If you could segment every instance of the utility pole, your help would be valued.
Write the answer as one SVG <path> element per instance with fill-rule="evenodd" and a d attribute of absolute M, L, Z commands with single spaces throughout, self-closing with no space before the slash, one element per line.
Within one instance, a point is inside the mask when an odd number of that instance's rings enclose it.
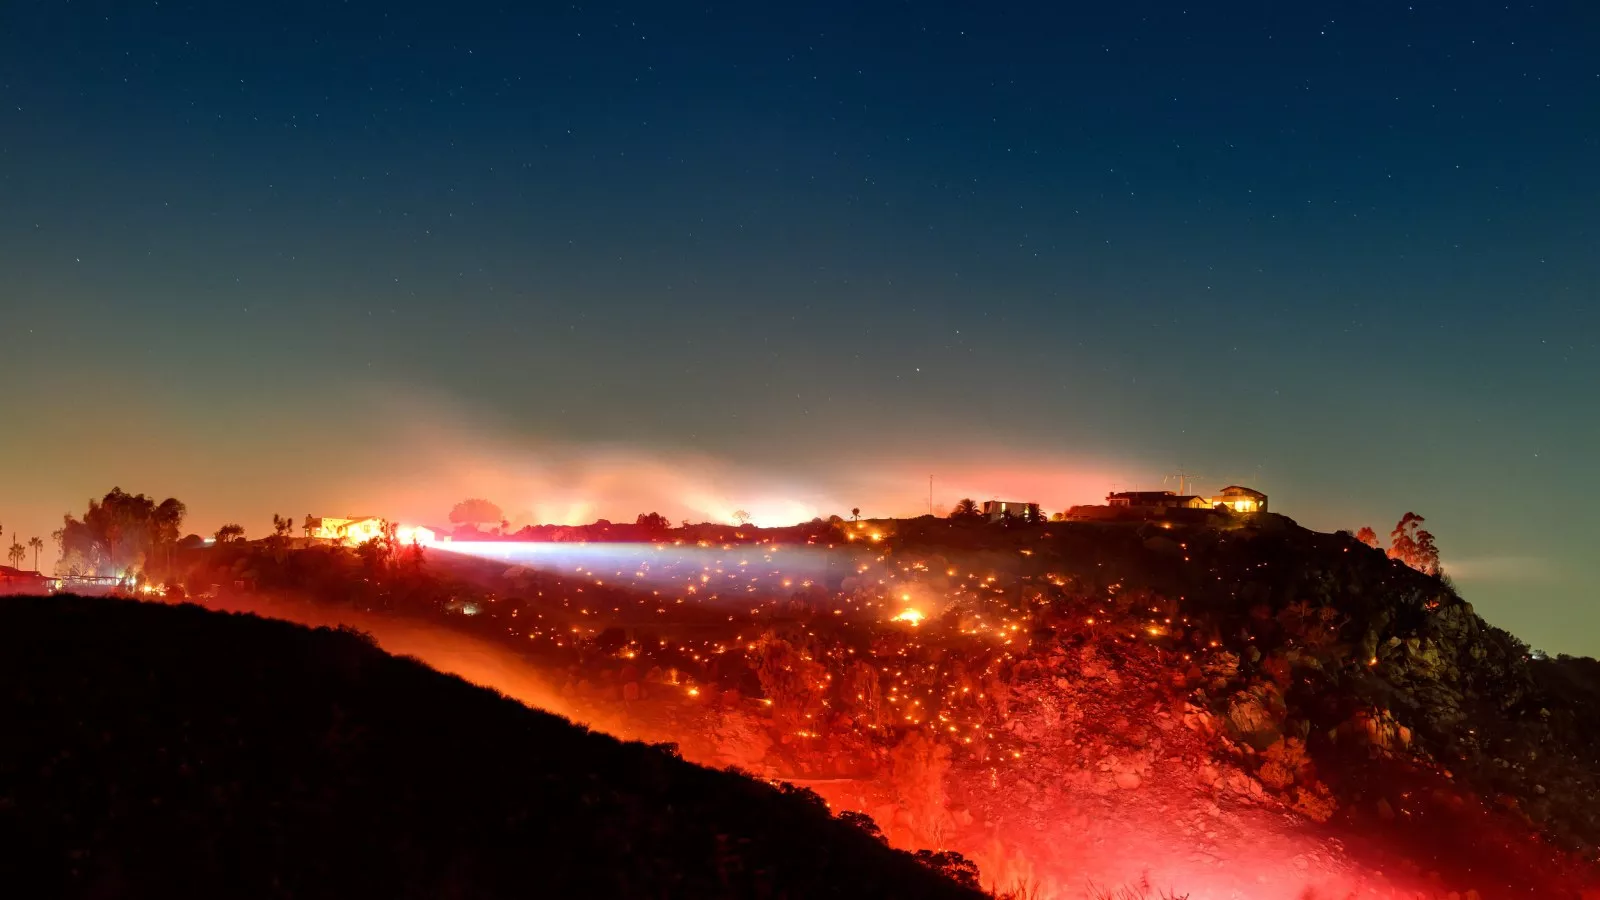
<path fill-rule="evenodd" d="M 930 517 L 934 514 L 933 491 L 933 486 L 934 476 L 930 474 L 929 479 L 929 504 L 928 508 Z"/>

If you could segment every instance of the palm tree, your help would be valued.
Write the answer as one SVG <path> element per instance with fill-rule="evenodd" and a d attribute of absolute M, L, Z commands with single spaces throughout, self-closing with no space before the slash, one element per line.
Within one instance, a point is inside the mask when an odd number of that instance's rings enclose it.
<path fill-rule="evenodd" d="M 859 520 L 860 516 L 860 508 L 852 508 L 851 512 L 853 521 Z"/>
<path fill-rule="evenodd" d="M 27 544 L 32 549 L 34 554 L 35 569 L 36 573 L 39 569 L 38 560 L 40 551 L 44 548 L 44 542 L 39 536 L 33 536 Z"/>
<path fill-rule="evenodd" d="M 975 517 L 979 515 L 979 511 L 976 501 L 971 498 L 961 498 L 952 510 L 950 517 L 959 519 Z"/>
<path fill-rule="evenodd" d="M 13 543 L 8 550 L 8 557 L 13 568 L 19 568 L 26 556 L 27 550 L 25 546 L 18 540 L 14 539 Z"/>

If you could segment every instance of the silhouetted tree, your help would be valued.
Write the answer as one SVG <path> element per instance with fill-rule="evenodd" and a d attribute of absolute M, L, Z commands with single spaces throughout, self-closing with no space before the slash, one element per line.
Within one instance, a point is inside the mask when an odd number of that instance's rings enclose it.
<path fill-rule="evenodd" d="M 860 508 L 852 508 L 851 513 L 852 517 L 852 521 L 858 521 L 860 517 Z"/>
<path fill-rule="evenodd" d="M 216 543 L 221 544 L 229 543 L 243 539 L 245 532 L 242 526 L 236 523 L 230 523 L 222 526 L 215 532 L 214 537 Z"/>
<path fill-rule="evenodd" d="M 956 519 L 969 519 L 978 517 L 981 514 L 976 501 L 971 498 L 963 498 L 954 505 L 951 514 L 951 518 Z"/>
<path fill-rule="evenodd" d="M 357 556 L 369 573 L 376 573 L 384 569 L 393 555 L 393 544 L 387 537 L 374 537 L 363 542 L 356 547 Z"/>
<path fill-rule="evenodd" d="M 843 811 L 837 816 L 841 821 L 853 825 L 865 832 L 876 840 L 886 844 L 889 842 L 875 821 L 867 813 L 856 811 Z"/>
<path fill-rule="evenodd" d="M 53 534 L 60 546 L 62 560 L 85 571 L 104 571 L 115 574 L 144 565 L 159 551 L 169 550 L 179 537 L 181 524 L 186 512 L 185 505 L 171 497 L 158 503 L 142 494 L 130 495 L 117 487 L 98 500 L 91 499 L 85 515 L 81 521 L 69 514 L 63 516 L 63 527 Z"/>
<path fill-rule="evenodd" d="M 651 531 L 665 531 L 670 530 L 671 524 L 665 517 L 657 512 L 639 514 L 636 520 L 636 525 Z"/>
<path fill-rule="evenodd" d="M 915 858 L 924 865 L 963 886 L 975 889 L 980 888 L 980 875 L 978 866 L 955 851 L 932 851 L 924 849 L 915 852 Z"/>
<path fill-rule="evenodd" d="M 733 517 L 738 524 L 743 525 L 748 525 L 751 520 L 751 516 L 747 511 L 740 509 L 733 512 Z"/>
<path fill-rule="evenodd" d="M 44 546 L 43 540 L 39 536 L 35 536 L 29 539 L 28 546 L 33 550 L 35 566 L 33 570 L 38 571 L 39 569 L 38 557 L 40 552 Z"/>
<path fill-rule="evenodd" d="M 8 557 L 10 564 L 13 568 L 19 568 L 26 557 L 27 549 L 20 541 L 15 539 L 8 549 Z"/>
<path fill-rule="evenodd" d="M 294 527 L 292 520 L 288 517 L 284 517 L 274 514 L 272 518 L 273 524 L 274 536 L 281 538 L 287 538 L 291 533 Z"/>
<path fill-rule="evenodd" d="M 448 516 L 451 524 L 476 526 L 484 523 L 495 524 L 505 520 L 503 512 L 496 504 L 481 498 L 470 498 L 456 504 Z"/>

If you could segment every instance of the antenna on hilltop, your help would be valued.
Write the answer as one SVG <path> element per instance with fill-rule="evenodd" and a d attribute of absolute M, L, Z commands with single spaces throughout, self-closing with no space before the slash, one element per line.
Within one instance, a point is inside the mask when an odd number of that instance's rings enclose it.
<path fill-rule="evenodd" d="M 1181 496 L 1189 495 L 1188 488 L 1194 479 L 1205 477 L 1197 474 L 1187 472 L 1184 468 L 1180 467 L 1176 473 L 1163 478 L 1163 484 L 1169 483 L 1175 480 L 1177 483 L 1177 494 Z"/>

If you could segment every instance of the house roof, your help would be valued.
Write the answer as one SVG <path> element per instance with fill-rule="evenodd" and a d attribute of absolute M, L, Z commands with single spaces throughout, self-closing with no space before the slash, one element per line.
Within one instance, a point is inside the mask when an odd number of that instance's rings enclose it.
<path fill-rule="evenodd" d="M 1265 498 L 1266 494 L 1251 488 L 1238 485 L 1231 485 L 1221 489 L 1220 495 L 1237 494 L 1241 494 L 1259 498 Z"/>
<path fill-rule="evenodd" d="M 1117 492 L 1109 495 L 1107 499 L 1124 499 L 1130 501 L 1130 505 L 1150 505 L 1154 503 L 1175 503 L 1184 504 L 1194 501 L 1208 499 L 1195 495 L 1178 495 L 1170 491 L 1134 491 L 1130 492 Z"/>
<path fill-rule="evenodd" d="M 0 565 L 0 577 L 7 578 L 23 578 L 43 580 L 45 576 L 41 573 L 28 570 L 23 570 L 8 566 Z"/>
<path fill-rule="evenodd" d="M 381 517 L 373 516 L 337 517 L 328 516 L 326 517 L 312 517 L 312 521 L 318 526 L 335 523 L 344 524 L 352 524 L 372 520 L 382 521 Z"/>

